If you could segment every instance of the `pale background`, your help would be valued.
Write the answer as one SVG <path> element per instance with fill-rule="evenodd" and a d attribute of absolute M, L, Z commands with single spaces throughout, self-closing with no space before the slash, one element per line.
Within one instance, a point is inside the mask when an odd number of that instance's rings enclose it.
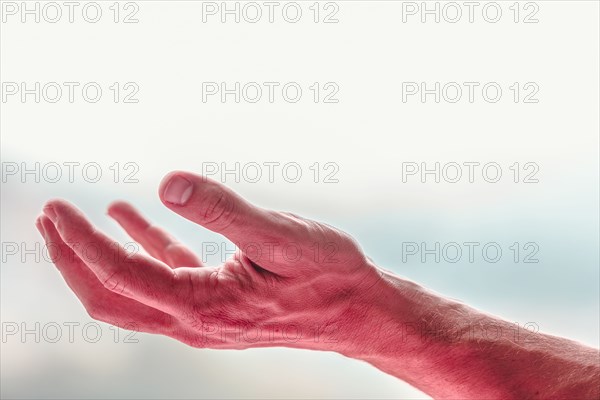
<path fill-rule="evenodd" d="M 202 23 L 200 1 L 140 1 L 137 24 L 115 24 L 107 13 L 98 24 L 85 23 L 77 13 L 75 23 L 23 23 L 13 16 L 0 26 L 1 82 L 98 82 L 106 89 L 100 102 L 89 105 L 78 96 L 74 103 L 20 102 L 16 96 L 1 104 L 1 157 L 5 163 L 96 162 L 104 169 L 99 183 L 88 183 L 77 174 L 74 182 L 35 182 L 34 177 L 9 177 L 2 184 L 1 243 L 23 243 L 31 249 L 40 239 L 33 223 L 46 199 L 63 196 L 81 207 L 98 226 L 122 242 L 129 240 L 104 212 L 112 199 L 128 199 L 199 252 L 203 241 L 222 241 L 219 237 L 195 226 L 162 207 L 156 194 L 160 178 L 173 168 L 200 171 L 203 162 L 299 162 L 307 175 L 299 182 L 228 182 L 233 188 L 260 206 L 287 210 L 340 227 L 355 236 L 368 254 L 380 265 L 453 297 L 522 325 L 534 321 L 542 331 L 572 338 L 598 348 L 599 334 L 598 212 L 599 4 L 595 1 L 539 1 L 538 24 L 514 23 L 508 7 L 514 2 L 500 2 L 504 15 L 498 24 L 486 23 L 477 12 L 475 23 L 420 23 L 417 16 L 402 24 L 400 1 L 339 1 L 338 24 L 311 23 L 310 3 L 302 2 L 303 18 L 298 24 L 285 23 L 277 13 L 275 23 Z M 74 344 L 64 338 L 56 343 L 3 335 L 1 346 L 1 396 L 14 398 L 428 398 L 424 394 L 366 364 L 333 354 L 283 349 L 235 351 L 195 350 L 168 338 L 138 334 L 139 343 L 114 343 L 108 325 L 102 324 L 104 337 L 96 344 L 87 343 L 76 328 Z M 1 273 L 1 323 L 36 324 L 92 321 L 50 263 L 3 254 Z M 256 104 L 202 102 L 201 89 L 203 82 L 297 81 L 306 92 L 297 104 L 260 102 Z M 506 252 L 499 263 L 468 263 L 402 262 L 401 242 L 499 242 Z M 403 82 L 496 81 L 505 89 L 501 101 L 492 105 L 481 100 L 454 104 L 400 100 Z M 505 175 L 499 183 L 420 183 L 416 178 L 402 184 L 401 163 L 406 162 L 499 162 Z M 308 87 L 313 81 L 339 84 L 338 104 L 312 104 Z M 536 162 L 540 167 L 537 184 L 511 183 L 508 166 L 516 162 Z M 508 88 L 513 82 L 536 82 L 540 88 L 537 104 L 513 103 Z M 113 103 L 107 88 L 112 82 L 139 84 L 138 104 Z M 308 167 L 314 163 L 337 162 L 339 183 L 311 183 Z M 508 248 L 514 242 L 539 244 L 536 264 L 515 263 Z M 111 183 L 111 164 L 137 163 L 139 183 Z M 111 3 L 100 2 L 106 14 Z"/>

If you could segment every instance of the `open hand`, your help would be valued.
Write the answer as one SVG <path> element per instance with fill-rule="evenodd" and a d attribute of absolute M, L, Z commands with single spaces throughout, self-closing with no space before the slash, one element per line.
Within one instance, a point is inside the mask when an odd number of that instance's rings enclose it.
<path fill-rule="evenodd" d="M 62 199 L 47 202 L 36 224 L 45 239 L 52 258 L 65 280 L 93 318 L 129 329 L 167 335 L 195 347 L 236 348 L 280 346 L 343 351 L 353 331 L 350 327 L 365 311 L 364 297 L 372 291 L 379 278 L 379 271 L 365 256 L 355 241 L 348 235 L 332 227 L 291 214 L 263 209 L 249 203 L 222 184 L 201 176 L 185 172 L 172 172 L 164 178 L 159 189 L 160 200 L 169 208 L 182 216 L 231 240 L 240 250 L 221 266 L 206 267 L 195 254 L 160 228 L 153 226 L 129 204 L 119 201 L 109 206 L 109 214 L 152 256 L 129 254 L 113 240 L 95 228 L 77 208 Z"/>

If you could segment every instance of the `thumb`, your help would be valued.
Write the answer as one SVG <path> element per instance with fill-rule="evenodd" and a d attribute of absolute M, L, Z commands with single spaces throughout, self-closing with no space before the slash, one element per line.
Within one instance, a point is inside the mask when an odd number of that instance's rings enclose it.
<path fill-rule="evenodd" d="M 255 206 L 221 183 L 200 175 L 181 171 L 168 173 L 163 179 L 159 188 L 159 196 L 164 205 L 178 214 L 212 231 L 222 234 L 230 240 L 253 261 L 272 272 L 287 275 L 291 272 L 283 267 L 277 254 L 291 242 L 299 243 L 306 242 L 306 234 L 302 240 L 302 233 L 306 233 L 306 227 L 298 220 L 288 215 Z"/>

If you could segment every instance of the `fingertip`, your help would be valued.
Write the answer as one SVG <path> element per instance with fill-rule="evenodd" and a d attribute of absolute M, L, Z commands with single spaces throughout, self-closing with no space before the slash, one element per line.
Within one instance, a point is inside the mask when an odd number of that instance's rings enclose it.
<path fill-rule="evenodd" d="M 59 215 L 63 214 L 66 210 L 70 208 L 74 208 L 74 206 L 64 199 L 57 198 L 47 201 L 43 208 L 43 212 L 53 223 L 57 222 Z"/>
<path fill-rule="evenodd" d="M 46 215 L 41 215 L 38 219 L 40 226 L 44 233 L 44 236 L 47 237 L 50 233 L 56 229 L 53 221 Z"/>
<path fill-rule="evenodd" d="M 40 226 L 44 233 L 43 234 L 47 249 L 51 260 L 60 268 L 58 264 L 56 264 L 59 260 L 60 251 L 58 250 L 57 246 L 60 247 L 62 243 L 62 240 L 53 222 L 45 215 L 41 215 L 38 219 Z"/>
<path fill-rule="evenodd" d="M 62 199 L 54 199 L 47 202 L 43 210 L 45 215 L 56 230 L 63 238 L 65 242 L 76 242 L 81 235 L 88 235 L 94 233 L 95 229 L 92 224 L 81 210 L 74 205 L 67 201 Z M 42 224 L 46 227 L 46 221 L 42 220 Z M 48 229 L 45 230 L 48 234 Z"/>
<path fill-rule="evenodd" d="M 35 221 L 35 225 L 40 234 L 44 237 L 45 237 L 45 234 L 44 229 L 42 224 L 41 219 L 43 216 L 44 215 L 41 215 L 37 217 Z"/>
<path fill-rule="evenodd" d="M 135 235 L 136 231 L 142 231 L 146 229 L 150 226 L 150 222 L 146 220 L 142 214 L 131 204 L 127 202 L 119 200 L 112 203 L 111 204 L 108 209 L 108 215 L 114 220 L 131 235 Z"/>
<path fill-rule="evenodd" d="M 48 202 L 43 208 L 43 212 L 52 222 L 56 223 L 58 217 L 57 216 L 56 211 L 54 207 L 54 203 Z"/>
<path fill-rule="evenodd" d="M 133 210 L 133 206 L 127 202 L 122 200 L 116 200 L 109 204 L 108 208 L 107 209 L 107 214 L 112 217 L 114 218 L 125 213 L 129 212 Z"/>
<path fill-rule="evenodd" d="M 70 205 L 70 204 L 68 201 L 61 198 L 52 198 L 45 203 L 45 206 L 52 205 L 50 206 L 62 207 Z"/>

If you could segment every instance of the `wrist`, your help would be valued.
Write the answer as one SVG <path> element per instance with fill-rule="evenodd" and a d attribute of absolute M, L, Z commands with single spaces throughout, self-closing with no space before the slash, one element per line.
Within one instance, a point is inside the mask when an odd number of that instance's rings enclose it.
<path fill-rule="evenodd" d="M 427 338 L 427 330 L 419 329 L 418 326 L 426 316 L 439 307 L 434 296 L 419 285 L 411 281 L 403 279 L 369 263 L 368 267 L 369 275 L 361 281 L 361 285 L 354 290 L 350 299 L 346 299 L 349 305 L 342 320 L 340 336 L 342 346 L 333 350 L 340 352 L 346 356 L 367 361 L 381 354 L 412 352 L 418 349 Z"/>
<path fill-rule="evenodd" d="M 412 381 L 410 373 L 429 365 L 433 366 L 439 357 L 444 355 L 448 350 L 452 335 L 463 338 L 463 332 L 455 332 L 460 326 L 456 322 L 456 316 L 466 314 L 467 307 L 460 303 L 446 299 L 409 280 L 403 279 L 384 270 L 374 267 L 378 277 L 376 283 L 363 293 L 357 293 L 352 303 L 352 314 L 344 328 L 345 347 L 334 350 L 346 356 L 368 362 L 385 371 L 410 382 Z M 397 371 L 400 363 L 402 371 Z"/>

